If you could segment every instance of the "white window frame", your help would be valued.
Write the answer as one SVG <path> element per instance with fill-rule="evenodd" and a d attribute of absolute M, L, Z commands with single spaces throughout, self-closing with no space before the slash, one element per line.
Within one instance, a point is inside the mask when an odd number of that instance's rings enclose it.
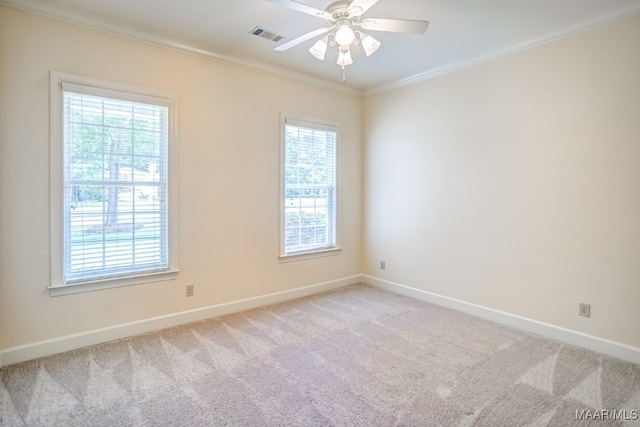
<path fill-rule="evenodd" d="M 178 273 L 177 196 L 176 98 L 174 93 L 56 71 L 51 71 L 50 76 L 51 127 L 50 176 L 50 220 L 51 280 L 49 288 L 51 296 L 56 296 L 145 283 L 165 281 L 175 279 Z M 65 283 L 64 274 L 64 222 L 65 218 L 64 193 L 64 88 L 72 92 L 79 92 L 89 95 L 167 106 L 169 131 L 167 191 L 168 215 L 167 221 L 168 229 L 168 268 L 157 271 L 139 272 L 116 277 L 107 277 L 98 279 Z"/>
<path fill-rule="evenodd" d="M 339 166 L 340 160 L 339 150 L 341 137 L 340 134 L 340 124 L 334 121 L 282 113 L 281 114 L 280 174 L 280 254 L 279 258 L 281 262 L 296 261 L 321 257 L 337 255 L 341 253 L 342 249 L 340 245 L 340 226 L 339 181 Z M 331 202 L 333 206 L 332 244 L 314 249 L 296 252 L 287 253 L 286 249 L 285 232 L 285 183 L 286 125 L 288 124 L 316 129 L 333 131 L 336 135 L 334 182 L 333 195 Z"/>

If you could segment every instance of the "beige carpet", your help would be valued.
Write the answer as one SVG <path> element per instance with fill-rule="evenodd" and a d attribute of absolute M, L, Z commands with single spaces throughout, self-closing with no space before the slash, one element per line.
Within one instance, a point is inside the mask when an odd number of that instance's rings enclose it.
<path fill-rule="evenodd" d="M 632 415 L 640 410 L 640 367 L 508 328 L 427 303 L 360 285 L 289 302 L 239 313 L 6 367 L 0 371 L 0 425 L 5 426 L 391 426 L 502 426 L 639 425 Z M 576 414 L 588 420 L 576 420 Z M 603 421 L 603 410 L 609 411 Z"/>

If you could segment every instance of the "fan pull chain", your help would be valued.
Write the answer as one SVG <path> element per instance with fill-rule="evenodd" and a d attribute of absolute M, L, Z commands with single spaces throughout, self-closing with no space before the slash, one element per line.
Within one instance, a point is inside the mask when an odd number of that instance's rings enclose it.
<path fill-rule="evenodd" d="M 346 72 L 345 67 L 346 66 L 342 65 L 342 82 L 344 83 L 346 80 Z"/>

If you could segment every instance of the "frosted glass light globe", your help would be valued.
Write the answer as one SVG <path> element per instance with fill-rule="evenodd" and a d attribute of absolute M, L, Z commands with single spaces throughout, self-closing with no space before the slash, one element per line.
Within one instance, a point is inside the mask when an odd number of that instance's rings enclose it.
<path fill-rule="evenodd" d="M 334 38 L 337 44 L 341 46 L 349 46 L 354 42 L 355 38 L 355 34 L 349 25 L 341 25 L 336 32 Z"/>

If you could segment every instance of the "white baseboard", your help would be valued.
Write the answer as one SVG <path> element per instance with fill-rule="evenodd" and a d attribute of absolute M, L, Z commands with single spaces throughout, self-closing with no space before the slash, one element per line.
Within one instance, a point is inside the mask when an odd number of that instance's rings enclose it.
<path fill-rule="evenodd" d="M 640 365 L 640 348 L 612 341 L 479 305 L 425 291 L 367 275 L 352 276 L 293 289 L 244 299 L 138 321 L 56 338 L 7 349 L 0 351 L 0 367 L 33 359 L 80 348 L 179 325 L 302 297 L 363 282 L 375 287 L 442 306 L 559 341 L 584 348 L 616 358 Z"/>
<path fill-rule="evenodd" d="M 197 321 L 302 297 L 363 282 L 364 276 L 359 275 L 352 276 L 302 287 L 224 303 L 142 320 L 60 337 L 11 348 L 0 351 L 0 367 L 97 344 Z"/>
<path fill-rule="evenodd" d="M 398 294 L 411 297 L 441 306 L 449 308 L 511 327 L 590 350 L 616 358 L 640 365 L 640 348 L 582 333 L 498 310 L 437 294 L 367 275 L 363 275 L 363 283 Z"/>

